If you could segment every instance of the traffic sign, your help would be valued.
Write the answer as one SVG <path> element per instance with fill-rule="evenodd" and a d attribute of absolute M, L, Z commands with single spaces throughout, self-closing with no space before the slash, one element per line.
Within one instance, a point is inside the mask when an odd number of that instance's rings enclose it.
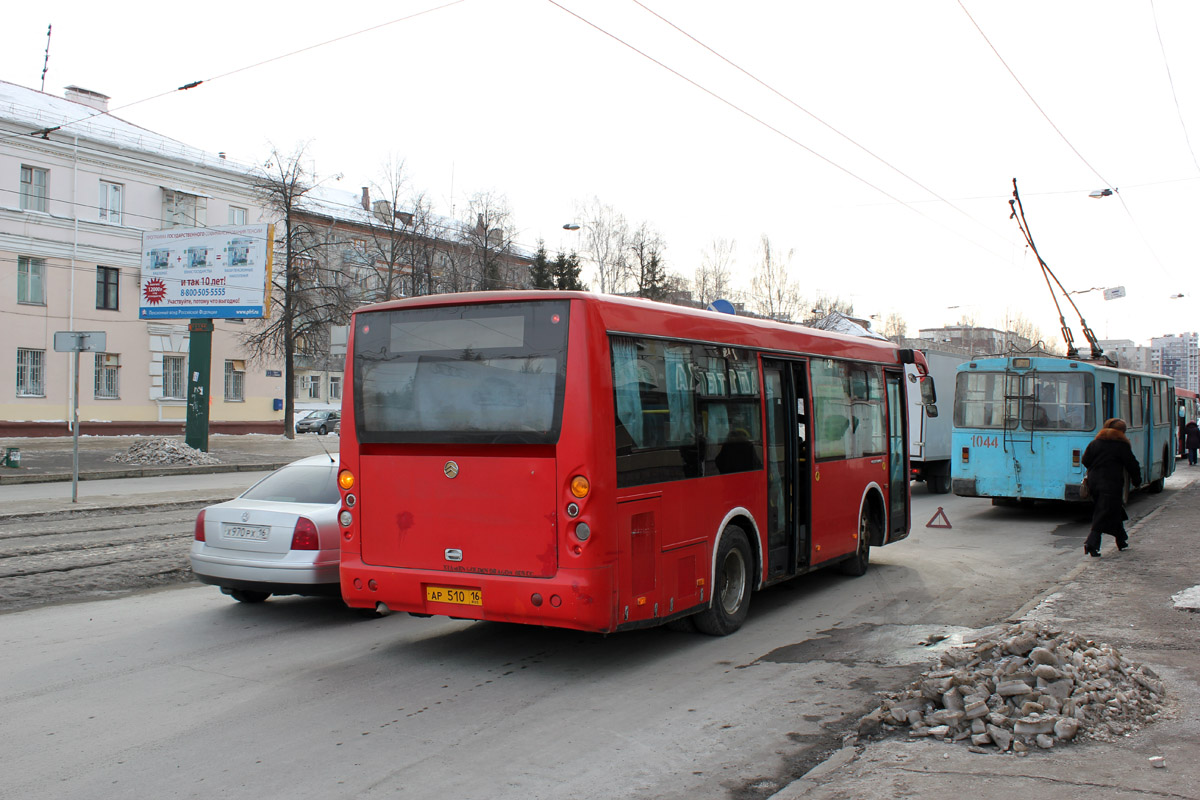
<path fill-rule="evenodd" d="M 68 352 L 89 351 L 102 352 L 106 350 L 106 331 L 55 331 L 54 336 L 53 349 L 57 352 Z"/>

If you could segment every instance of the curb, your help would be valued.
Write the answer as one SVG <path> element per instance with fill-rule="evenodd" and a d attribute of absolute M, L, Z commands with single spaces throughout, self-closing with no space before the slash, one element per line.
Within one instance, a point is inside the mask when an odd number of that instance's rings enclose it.
<path fill-rule="evenodd" d="M 78 477 L 79 481 L 172 476 L 178 475 L 268 471 L 272 471 L 290 463 L 295 459 L 280 461 L 206 465 L 156 466 L 118 468 L 80 472 Z M 52 473 L 35 473 L 19 475 L 0 475 L 0 486 L 36 483 L 69 482 L 73 477 L 71 472 L 54 472 Z"/>

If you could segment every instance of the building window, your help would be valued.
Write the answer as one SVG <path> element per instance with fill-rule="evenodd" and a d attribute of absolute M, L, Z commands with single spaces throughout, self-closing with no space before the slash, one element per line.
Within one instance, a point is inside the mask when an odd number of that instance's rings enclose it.
<path fill-rule="evenodd" d="M 321 379 L 319 375 L 306 375 L 301 378 L 301 391 L 308 399 L 319 400 L 321 395 L 320 389 L 321 387 Z"/>
<path fill-rule="evenodd" d="M 17 396 L 44 397 L 44 350 L 26 349 L 18 348 L 17 353 L 17 369 L 16 392 Z"/>
<path fill-rule="evenodd" d="M 95 377 L 94 398 L 99 399 L 119 399 L 119 355 L 108 353 L 95 353 Z"/>
<path fill-rule="evenodd" d="M 181 355 L 163 356 L 163 397 L 171 399 L 185 399 L 187 385 L 185 367 L 185 357 Z"/>
<path fill-rule="evenodd" d="M 342 396 L 341 383 L 342 379 L 341 376 L 329 376 L 329 401 L 341 400 Z"/>
<path fill-rule="evenodd" d="M 99 220 L 116 225 L 122 224 L 123 185 L 101 181 L 99 197 Z"/>
<path fill-rule="evenodd" d="M 21 209 L 45 212 L 47 208 L 47 198 L 48 170 L 46 169 L 21 165 L 20 170 L 20 189 L 19 200 Z"/>
<path fill-rule="evenodd" d="M 244 401 L 245 364 L 244 360 L 225 360 L 225 377 L 224 400 L 229 401 Z"/>
<path fill-rule="evenodd" d="M 119 268 L 98 266 L 97 271 L 96 294 L 96 309 L 119 310 L 118 289 Z"/>
<path fill-rule="evenodd" d="M 162 223 L 164 228 L 175 227 L 204 227 L 207 223 L 206 198 L 195 195 L 167 189 L 163 189 L 163 210 Z"/>
<path fill-rule="evenodd" d="M 45 305 L 45 260 L 40 258 L 18 256 L 18 276 L 17 299 L 19 303 L 28 304 Z"/>
<path fill-rule="evenodd" d="M 229 206 L 228 211 L 228 224 L 233 225 L 245 225 L 246 223 L 247 209 L 233 206 Z"/>

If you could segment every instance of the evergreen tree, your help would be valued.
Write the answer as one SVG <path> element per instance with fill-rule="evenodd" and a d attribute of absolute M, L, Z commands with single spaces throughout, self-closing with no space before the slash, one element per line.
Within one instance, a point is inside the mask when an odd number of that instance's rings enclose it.
<path fill-rule="evenodd" d="M 580 278 L 581 268 L 579 256 L 573 251 L 569 255 L 559 252 L 551 268 L 556 289 L 566 291 L 582 291 L 587 289 Z"/>
<path fill-rule="evenodd" d="M 549 289 L 562 288 L 556 285 L 556 280 L 558 265 L 562 258 L 561 252 L 557 261 L 553 264 L 549 261 L 543 240 L 539 240 L 537 250 L 530 269 L 530 280 L 534 289 Z"/>

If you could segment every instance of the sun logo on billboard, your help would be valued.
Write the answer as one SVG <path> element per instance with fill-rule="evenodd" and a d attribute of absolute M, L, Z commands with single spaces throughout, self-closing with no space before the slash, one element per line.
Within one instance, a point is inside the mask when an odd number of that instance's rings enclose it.
<path fill-rule="evenodd" d="M 166 294 L 166 285 L 161 279 L 153 278 L 146 282 L 143 288 L 143 292 L 146 302 L 152 305 L 156 305 L 162 302 Z"/>

